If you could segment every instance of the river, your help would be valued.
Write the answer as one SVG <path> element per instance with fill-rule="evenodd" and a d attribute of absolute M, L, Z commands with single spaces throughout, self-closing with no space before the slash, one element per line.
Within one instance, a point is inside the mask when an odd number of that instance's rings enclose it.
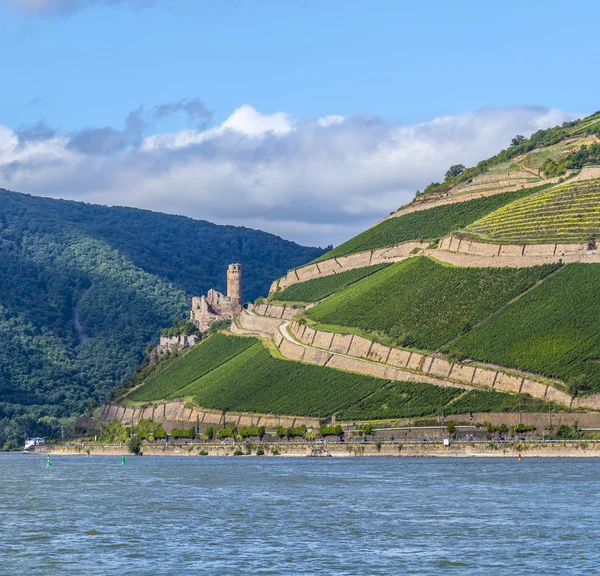
<path fill-rule="evenodd" d="M 593 459 L 531 459 L 342 458 L 251 458 L 127 457 L 123 466 L 120 457 L 53 456 L 52 467 L 46 467 L 46 456 L 0 454 L 0 575 L 174 575 L 185 574 L 346 575 L 443 574 L 520 575 L 596 573 L 600 560 L 600 525 L 597 498 L 600 493 L 600 461 Z"/>

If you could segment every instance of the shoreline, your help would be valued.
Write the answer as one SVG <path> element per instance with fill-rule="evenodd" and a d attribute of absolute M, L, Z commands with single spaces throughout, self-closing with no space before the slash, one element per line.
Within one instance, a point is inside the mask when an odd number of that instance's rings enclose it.
<path fill-rule="evenodd" d="M 571 442 L 542 443 L 518 443 L 486 445 L 452 444 L 448 447 L 438 444 L 404 444 L 382 445 L 379 450 L 374 444 L 338 444 L 315 447 L 314 445 L 262 445 L 265 455 L 256 455 L 256 449 L 261 445 L 254 445 L 251 454 L 234 456 L 234 450 L 244 450 L 244 446 L 236 445 L 218 446 L 214 445 L 168 446 L 142 446 L 142 456 L 182 457 L 234 457 L 238 458 L 309 457 L 321 458 L 326 457 L 345 458 L 368 457 L 415 457 L 438 458 L 517 458 L 520 453 L 523 458 L 532 457 L 573 458 L 600 458 L 600 443 Z M 126 446 L 96 445 L 89 444 L 81 446 L 71 446 L 51 445 L 38 447 L 31 454 L 41 455 L 120 456 L 134 457 Z M 271 449 L 279 450 L 279 454 L 272 454 Z M 199 454 L 202 450 L 209 454 Z"/>

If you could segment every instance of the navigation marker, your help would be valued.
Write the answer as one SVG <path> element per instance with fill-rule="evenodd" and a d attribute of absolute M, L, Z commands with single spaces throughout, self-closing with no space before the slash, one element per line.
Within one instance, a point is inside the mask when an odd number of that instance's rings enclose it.
<path fill-rule="evenodd" d="M 51 467 L 52 465 L 51 461 L 50 460 L 50 454 L 47 454 L 47 462 L 46 467 Z"/>

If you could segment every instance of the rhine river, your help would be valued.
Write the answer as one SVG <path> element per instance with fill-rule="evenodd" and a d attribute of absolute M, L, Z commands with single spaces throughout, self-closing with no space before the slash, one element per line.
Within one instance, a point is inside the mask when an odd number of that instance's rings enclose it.
<path fill-rule="evenodd" d="M 226 458 L 128 457 L 123 467 L 120 457 L 53 457 L 50 469 L 44 456 L 0 454 L 0 575 L 167 575 L 194 574 L 348 575 L 461 574 L 596 574 L 600 563 L 600 461 L 585 459 L 523 459 L 341 458 Z"/>

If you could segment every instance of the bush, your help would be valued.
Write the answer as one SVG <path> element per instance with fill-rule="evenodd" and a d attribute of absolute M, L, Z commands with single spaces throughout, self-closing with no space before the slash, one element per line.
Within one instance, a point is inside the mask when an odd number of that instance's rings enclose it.
<path fill-rule="evenodd" d="M 142 439 L 136 435 L 132 435 L 128 442 L 128 449 L 131 454 L 136 455 L 140 455 L 142 452 L 141 447 L 142 449 Z"/>
<path fill-rule="evenodd" d="M 233 452 L 233 456 L 242 456 L 244 454 L 242 450 L 238 448 Z"/>
<path fill-rule="evenodd" d="M 280 455 L 280 451 L 277 449 L 273 448 L 272 450 L 271 448 L 271 454 L 274 456 L 278 456 Z"/>
<path fill-rule="evenodd" d="M 195 438 L 195 428 L 184 429 L 180 429 L 174 428 L 171 433 L 171 438 L 174 439 L 186 438 L 191 439 Z"/>
<path fill-rule="evenodd" d="M 261 447 L 259 447 L 256 451 L 256 456 L 263 456 L 265 453 L 263 448 Z"/>
<path fill-rule="evenodd" d="M 199 453 L 200 456 L 207 456 L 209 455 L 208 451 L 204 450 L 200 450 Z"/>
<path fill-rule="evenodd" d="M 520 423 L 520 424 L 511 427 L 511 432 L 519 434 L 534 431 L 536 430 L 536 427 L 532 425 L 528 425 Z"/>
<path fill-rule="evenodd" d="M 340 437 L 343 433 L 342 425 L 326 426 L 328 425 L 321 425 L 319 429 L 319 434 L 322 436 L 336 436 Z"/>
<path fill-rule="evenodd" d="M 217 439 L 228 438 L 235 438 L 237 435 L 237 427 L 233 426 L 233 427 L 218 429 L 216 431 L 216 437 Z"/>
<path fill-rule="evenodd" d="M 570 427 L 565 424 L 560 425 L 557 429 L 555 433 L 555 438 L 562 440 L 571 440 L 580 439 L 583 435 L 575 423 Z"/>
<path fill-rule="evenodd" d="M 207 428 L 204 434 L 207 440 L 212 440 L 215 434 L 214 430 L 215 429 L 211 426 Z"/>
<path fill-rule="evenodd" d="M 265 434 L 265 428 L 266 427 L 262 426 L 257 428 L 253 427 L 242 427 L 240 430 L 240 435 L 243 439 L 245 438 L 254 437 L 263 438 Z"/>

